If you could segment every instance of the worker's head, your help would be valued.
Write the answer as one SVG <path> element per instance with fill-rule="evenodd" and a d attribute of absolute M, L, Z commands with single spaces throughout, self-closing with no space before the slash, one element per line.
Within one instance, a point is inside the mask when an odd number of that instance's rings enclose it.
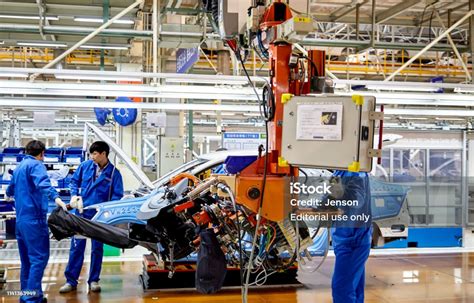
<path fill-rule="evenodd" d="M 43 161 L 44 159 L 45 148 L 45 144 L 43 142 L 36 140 L 31 140 L 26 146 L 26 154 L 34 157 L 38 160 Z"/>
<path fill-rule="evenodd" d="M 91 157 L 91 158 L 94 162 L 100 166 L 106 165 L 108 161 L 108 157 L 110 149 L 108 144 L 106 142 L 102 141 L 96 141 L 90 146 L 89 150 Z"/>

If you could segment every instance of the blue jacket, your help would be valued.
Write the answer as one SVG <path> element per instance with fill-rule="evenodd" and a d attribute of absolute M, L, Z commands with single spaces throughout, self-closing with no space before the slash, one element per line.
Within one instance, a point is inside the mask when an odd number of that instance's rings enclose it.
<path fill-rule="evenodd" d="M 359 173 L 355 172 L 339 171 L 335 171 L 333 175 L 341 178 L 341 182 L 344 189 L 344 196 L 339 200 L 357 200 L 359 204 L 356 206 L 341 208 L 347 216 L 364 214 L 371 216 L 367 222 L 356 221 L 352 221 L 344 223 L 335 224 L 336 228 L 332 229 L 333 246 L 335 247 L 341 245 L 355 247 L 371 244 L 372 229 L 371 208 L 371 196 L 369 178 L 368 174 L 364 172 Z"/>
<path fill-rule="evenodd" d="M 25 220 L 46 219 L 48 208 L 48 202 L 53 200 L 59 196 L 56 190 L 52 186 L 45 167 L 43 163 L 28 154 L 22 161 L 18 167 L 14 170 L 12 178 L 6 192 L 7 196 L 13 197 L 15 198 L 16 220 L 19 222 Z"/>
<path fill-rule="evenodd" d="M 108 201 L 117 200 L 121 199 L 123 196 L 123 184 L 122 177 L 118 169 L 115 168 L 110 162 L 104 169 L 100 176 L 95 181 L 96 170 L 98 166 L 91 159 L 80 164 L 73 176 L 70 183 L 71 196 L 79 195 L 83 198 L 84 207 Z"/>

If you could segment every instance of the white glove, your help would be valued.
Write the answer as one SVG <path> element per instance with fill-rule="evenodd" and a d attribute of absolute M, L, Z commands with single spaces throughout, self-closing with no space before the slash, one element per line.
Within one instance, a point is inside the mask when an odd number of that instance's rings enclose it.
<path fill-rule="evenodd" d="M 67 211 L 67 207 L 65 203 L 64 203 L 59 197 L 55 199 L 55 202 L 57 206 L 62 208 L 65 211 Z"/>
<path fill-rule="evenodd" d="M 78 209 L 81 214 L 83 213 L 83 201 L 81 196 L 72 196 L 71 200 L 69 205 L 73 208 Z"/>
<path fill-rule="evenodd" d="M 10 202 L 14 201 L 13 197 L 7 196 L 5 196 L 5 200 L 6 202 Z"/>

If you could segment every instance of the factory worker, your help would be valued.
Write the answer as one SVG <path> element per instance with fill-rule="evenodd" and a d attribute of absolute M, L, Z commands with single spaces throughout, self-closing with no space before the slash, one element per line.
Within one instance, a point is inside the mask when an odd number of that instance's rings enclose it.
<path fill-rule="evenodd" d="M 365 214 L 370 216 L 370 219 L 352 221 L 343 223 L 339 222 L 334 223 L 335 228 L 332 229 L 332 243 L 335 255 L 335 266 L 332 281 L 332 295 L 334 303 L 364 303 L 365 275 L 365 264 L 368 258 L 370 252 L 372 231 L 371 210 L 371 197 L 368 173 L 360 172 L 335 171 L 333 175 L 340 178 L 340 183 L 342 191 L 338 191 L 339 197 L 335 198 L 342 200 L 358 200 L 358 206 L 343 207 L 341 210 L 348 216 Z"/>
<path fill-rule="evenodd" d="M 108 159 L 110 149 L 107 143 L 101 141 L 97 141 L 92 144 L 89 149 L 91 159 L 80 164 L 73 176 L 70 183 L 71 195 L 71 206 L 77 209 L 76 214 L 88 219 L 91 219 L 97 212 L 93 209 L 82 210 L 85 207 L 108 201 L 118 200 L 123 197 L 123 183 L 121 174 Z M 76 290 L 80 273 L 83 265 L 86 240 L 73 237 L 71 240 L 71 245 L 69 259 L 65 272 L 65 276 L 67 281 L 60 289 L 60 293 L 65 293 Z M 98 292 L 101 290 L 99 282 L 103 256 L 103 243 L 92 239 L 91 258 L 91 262 L 88 280 L 89 291 Z"/>
<path fill-rule="evenodd" d="M 26 145 L 26 156 L 14 171 L 12 178 L 6 192 L 7 200 L 15 199 L 16 221 L 16 235 L 21 263 L 21 271 L 20 275 L 21 289 L 24 293 L 20 298 L 20 302 L 47 302 L 43 295 L 41 283 L 45 268 L 48 262 L 49 256 L 49 234 L 47 222 L 48 201 L 54 201 L 60 207 L 67 211 L 66 204 L 60 199 L 56 190 L 52 187 L 45 167 L 43 163 L 45 150 L 45 146 L 41 141 L 33 140 Z"/>

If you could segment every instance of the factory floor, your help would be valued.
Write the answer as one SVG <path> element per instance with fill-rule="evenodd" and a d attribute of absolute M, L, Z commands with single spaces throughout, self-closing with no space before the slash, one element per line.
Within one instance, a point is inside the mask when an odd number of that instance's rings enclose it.
<path fill-rule="evenodd" d="M 371 255 L 366 268 L 366 303 L 385 302 L 415 303 L 424 302 L 436 303 L 465 302 L 474 302 L 474 253 L 464 252 L 452 253 L 407 254 L 393 255 Z M 240 292 L 236 290 L 225 290 L 213 295 L 200 295 L 194 291 L 180 292 L 143 291 L 138 277 L 142 271 L 141 261 L 114 261 L 106 260 L 104 264 L 101 278 L 102 292 L 98 294 L 87 294 L 85 283 L 87 279 L 87 263 L 84 267 L 77 292 L 64 295 L 59 295 L 58 290 L 64 281 L 63 273 L 65 266 L 65 262 L 59 262 L 48 265 L 43 282 L 43 286 L 50 302 L 132 302 L 189 303 L 193 302 L 210 303 L 241 303 Z M 256 303 L 296 302 L 301 303 L 331 302 L 331 279 L 334 257 L 330 255 L 317 273 L 303 272 L 300 268 L 299 279 L 306 285 L 298 288 L 256 289 L 250 291 L 249 302 Z M 19 302 L 17 297 L 6 296 L 5 290 L 19 290 L 17 265 L 10 265 L 7 276 L 8 282 L 0 294 L 0 302 Z M 4 264 L 0 267 L 9 266 Z"/>

